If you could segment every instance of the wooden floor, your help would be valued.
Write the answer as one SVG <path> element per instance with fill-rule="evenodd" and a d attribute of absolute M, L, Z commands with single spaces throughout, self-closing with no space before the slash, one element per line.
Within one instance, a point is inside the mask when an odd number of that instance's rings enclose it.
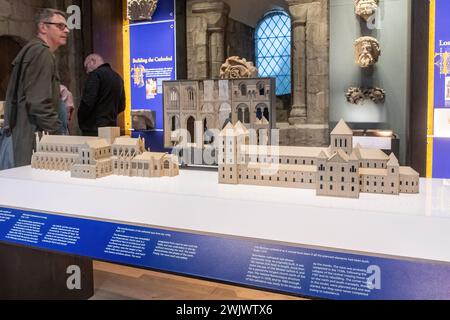
<path fill-rule="evenodd" d="M 94 262 L 95 295 L 92 300 L 299 300 L 298 298 L 256 290 L 243 288 L 212 282 L 171 275 L 109 264 L 101 262 Z"/>

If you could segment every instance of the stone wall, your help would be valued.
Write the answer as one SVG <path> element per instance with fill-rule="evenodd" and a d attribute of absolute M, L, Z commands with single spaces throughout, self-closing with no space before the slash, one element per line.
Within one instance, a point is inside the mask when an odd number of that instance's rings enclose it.
<path fill-rule="evenodd" d="M 248 61 L 255 61 L 255 46 L 254 35 L 255 29 L 240 22 L 229 18 L 228 20 L 226 38 L 225 36 L 226 57 L 235 56 L 239 56 L 246 59 Z"/>
<path fill-rule="evenodd" d="M 329 142 L 329 33 L 329 0 L 287 0 L 292 21 L 292 42 L 293 48 L 292 63 L 293 85 L 293 103 L 289 121 L 291 126 L 287 128 L 283 127 L 281 135 L 286 137 L 284 144 L 298 145 L 302 141 L 304 145 L 326 146 Z"/>
<path fill-rule="evenodd" d="M 27 41 L 33 37 L 35 33 L 35 28 L 34 21 L 36 10 L 44 5 L 45 1 L 43 0 L 0 0 L 0 36 L 4 35 L 17 36 Z"/>
<path fill-rule="evenodd" d="M 288 97 L 277 100 L 277 119 L 279 123 L 281 141 L 282 145 L 311 145 L 326 146 L 329 142 L 329 0 L 287 0 L 292 22 L 293 53 L 292 58 L 293 88 L 291 111 L 287 110 Z M 250 28 L 229 18 L 230 7 L 224 2 L 217 0 L 187 0 L 187 39 L 188 79 L 205 79 L 218 77 L 218 71 L 226 56 L 238 55 L 254 61 L 254 44 L 253 33 Z"/>
<path fill-rule="evenodd" d="M 197 80 L 204 79 L 219 78 L 220 68 L 226 58 L 225 55 L 225 39 L 227 31 L 228 17 L 230 8 L 225 2 L 221 1 L 188 0 L 186 13 L 187 19 L 186 24 L 187 34 L 188 78 Z"/>

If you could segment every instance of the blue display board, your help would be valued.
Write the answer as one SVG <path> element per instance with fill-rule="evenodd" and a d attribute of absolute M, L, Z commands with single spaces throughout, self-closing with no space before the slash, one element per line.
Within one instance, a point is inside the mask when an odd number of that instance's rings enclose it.
<path fill-rule="evenodd" d="M 130 48 L 131 102 L 132 110 L 137 110 L 148 109 L 156 112 L 156 129 L 164 129 L 163 114 L 162 82 L 176 79 L 176 33 L 175 10 L 175 4 L 173 0 L 163 0 L 158 2 L 158 7 L 151 22 L 130 24 Z"/>
<path fill-rule="evenodd" d="M 223 236 L 205 235 L 90 220 L 58 215 L 5 208 L 0 208 L 0 241 L 94 258 L 100 260 L 221 281 L 304 296 L 331 299 L 450 299 L 450 265 L 342 253 L 260 241 Z"/>
<path fill-rule="evenodd" d="M 432 55 L 432 59 L 431 68 L 433 83 L 430 83 L 430 92 L 434 92 L 431 98 L 433 102 L 429 107 L 433 112 L 432 126 L 433 130 L 428 133 L 433 135 L 432 147 L 432 152 L 429 152 L 429 161 L 432 161 L 432 178 L 450 178 L 450 79 L 450 26 L 449 22 L 450 10 L 450 1 L 446 0 L 431 0 L 431 33 L 430 38 L 434 42 L 431 49 Z"/>

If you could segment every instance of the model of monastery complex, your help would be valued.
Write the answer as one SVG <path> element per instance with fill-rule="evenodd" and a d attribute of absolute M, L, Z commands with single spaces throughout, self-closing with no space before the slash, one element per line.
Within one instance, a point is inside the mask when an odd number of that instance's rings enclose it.
<path fill-rule="evenodd" d="M 320 196 L 329 196 L 359 198 L 360 192 L 397 195 L 401 193 L 419 193 L 419 175 L 413 168 L 400 166 L 398 161 L 393 153 L 389 156 L 381 150 L 375 149 L 365 149 L 358 145 L 353 147 L 353 132 L 342 119 L 331 133 L 331 144 L 328 148 L 271 146 L 263 145 L 249 145 L 249 133 L 245 125 L 238 121 L 234 126 L 230 123 L 221 131 L 220 138 L 219 161 L 219 183 L 226 184 L 240 184 L 310 189 L 316 190 L 316 194 Z"/>
<path fill-rule="evenodd" d="M 44 135 L 40 138 L 36 134 L 36 150 L 32 157 L 32 168 L 37 169 L 64 171 L 70 171 L 72 177 L 94 179 L 110 175 L 137 177 L 173 177 L 179 175 L 179 166 L 177 157 L 171 154 L 149 152 L 145 150 L 145 141 L 140 138 L 120 137 L 120 128 L 106 128 L 99 128 L 99 137 L 62 136 Z"/>

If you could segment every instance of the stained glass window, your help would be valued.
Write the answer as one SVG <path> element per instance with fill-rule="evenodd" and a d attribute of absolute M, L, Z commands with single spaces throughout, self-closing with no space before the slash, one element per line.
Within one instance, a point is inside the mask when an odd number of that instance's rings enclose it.
<path fill-rule="evenodd" d="M 276 78 L 276 95 L 283 95 L 291 93 L 291 20 L 289 15 L 285 12 L 281 10 L 275 10 L 267 13 L 259 23 L 255 31 L 256 64 L 259 71 L 259 76 L 264 77 L 272 77 Z"/>

